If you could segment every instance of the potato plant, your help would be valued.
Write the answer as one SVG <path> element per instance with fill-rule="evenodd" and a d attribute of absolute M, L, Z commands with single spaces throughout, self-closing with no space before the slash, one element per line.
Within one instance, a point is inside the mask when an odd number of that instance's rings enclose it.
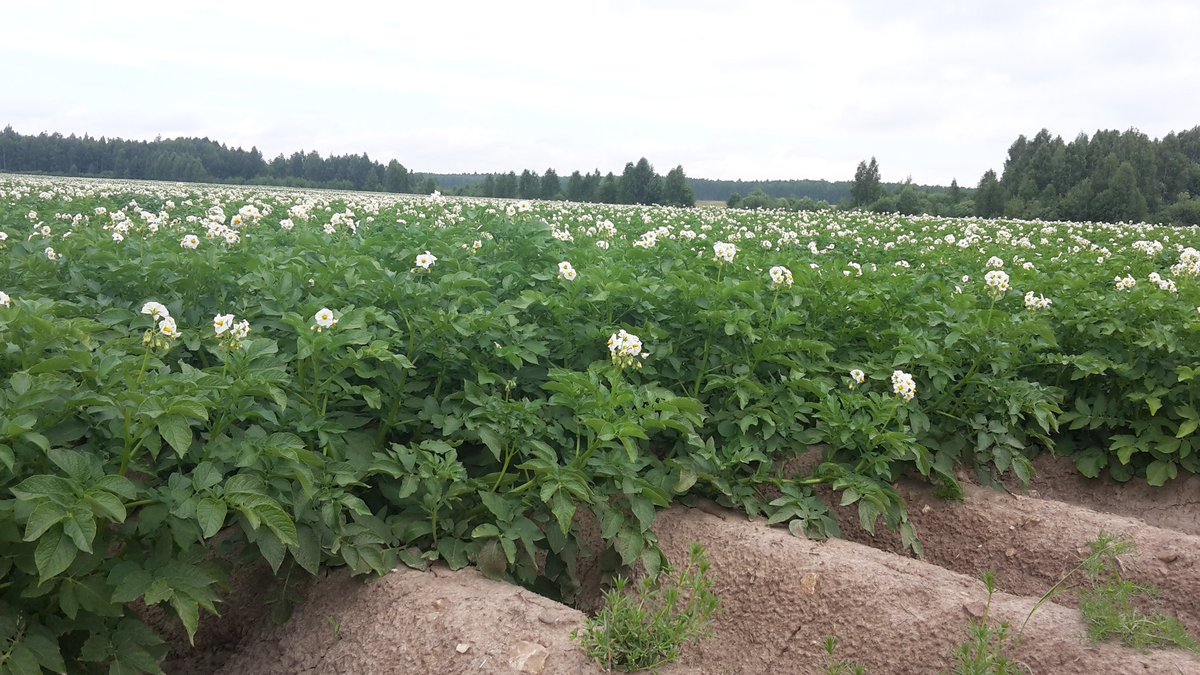
<path fill-rule="evenodd" d="M 578 561 L 594 555 L 613 573 L 637 566 L 654 576 L 663 563 L 652 528 L 657 509 L 705 498 L 813 538 L 839 534 L 821 485 L 858 510 L 862 528 L 894 527 L 915 553 L 921 546 L 892 483 L 904 475 L 923 477 L 954 494 L 957 471 L 1028 478 L 1032 454 L 1052 449 L 1073 454 L 1082 473 L 1161 483 L 1197 468 L 1198 243 L 1192 230 L 1128 224 L 1007 222 L 862 214 L 651 208 L 0 176 L 0 644 L 0 672 L 156 672 L 167 647 L 143 622 L 146 606 L 164 605 L 194 637 L 202 615 L 218 613 L 231 566 L 261 559 L 284 578 L 333 566 L 382 575 L 397 565 L 469 565 L 569 602 L 579 589 Z M 605 548 L 590 551 L 580 534 L 583 517 L 598 522 Z M 788 460 L 812 453 L 811 470 L 796 471 Z"/>

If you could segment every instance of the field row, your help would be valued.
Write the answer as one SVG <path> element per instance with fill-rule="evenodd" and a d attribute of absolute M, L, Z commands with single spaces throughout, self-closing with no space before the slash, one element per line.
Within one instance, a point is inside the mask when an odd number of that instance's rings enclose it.
<path fill-rule="evenodd" d="M 1028 476 L 1030 453 L 1052 448 L 1073 454 L 1081 472 L 1161 483 L 1198 468 L 1194 333 L 1200 325 L 1200 243 L 1192 231 L 1136 225 L 958 220 L 860 214 L 620 207 L 13 177 L 0 179 L 0 368 L 7 382 L 0 396 L 0 640 L 9 640 L 12 663 L 108 663 L 150 672 L 163 647 L 134 611 L 135 602 L 169 605 L 190 631 L 218 603 L 229 560 L 262 556 L 279 572 L 345 565 L 358 574 L 441 560 L 456 568 L 469 564 L 569 602 L 578 591 L 580 558 L 598 555 L 608 570 L 637 564 L 654 573 L 662 562 L 651 527 L 657 510 L 680 500 L 712 499 L 817 538 L 839 533 L 819 489 L 830 486 L 870 530 L 881 520 L 918 553 L 921 546 L 892 483 L 903 474 L 924 476 L 950 495 L 958 491 L 957 470 Z M 824 447 L 823 460 L 809 476 L 786 478 L 781 465 L 813 445 Z M 578 534 L 580 508 L 598 520 L 606 551 L 586 551 Z M 215 540 L 234 558 L 210 557 Z"/>

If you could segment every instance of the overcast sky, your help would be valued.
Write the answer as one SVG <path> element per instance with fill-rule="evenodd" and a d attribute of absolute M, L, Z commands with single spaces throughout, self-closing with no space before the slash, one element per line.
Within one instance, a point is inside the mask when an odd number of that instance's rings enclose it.
<path fill-rule="evenodd" d="M 814 2 L 617 1 L 291 2 L 156 0 L 152 2 L 82 2 L 13 0 L 0 9 L 0 121 L 22 133 L 57 132 L 128 138 L 203 136 L 273 155 L 315 149 L 324 155 L 367 152 L 375 160 L 398 159 L 411 170 L 436 172 L 536 170 L 620 172 L 625 163 L 645 155 L 661 174 L 681 163 L 690 177 L 848 180 L 860 160 L 876 156 L 884 180 L 973 185 L 987 168 L 1001 169 L 1010 142 L 1045 127 L 1069 140 L 1080 132 L 1135 128 L 1153 137 L 1200 125 L 1200 52 L 1195 48 L 1200 4 L 1191 0 L 956 2 Z"/>

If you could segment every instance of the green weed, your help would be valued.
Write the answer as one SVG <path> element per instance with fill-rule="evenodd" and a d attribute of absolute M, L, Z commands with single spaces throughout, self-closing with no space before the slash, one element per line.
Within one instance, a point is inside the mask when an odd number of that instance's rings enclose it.
<path fill-rule="evenodd" d="M 1080 593 L 1080 610 L 1092 639 L 1100 641 L 1116 638 L 1126 645 L 1142 651 L 1151 649 L 1176 646 L 1193 651 L 1200 651 L 1200 644 L 1177 619 L 1158 612 L 1147 613 L 1140 607 L 1151 603 L 1158 593 L 1153 587 L 1140 585 L 1123 578 L 1118 556 L 1133 550 L 1132 542 L 1117 540 L 1111 535 L 1102 532 L 1098 540 L 1088 543 L 1093 552 L 1085 562 L 1085 569 L 1092 587 Z"/>
<path fill-rule="evenodd" d="M 720 604 L 708 574 L 710 565 L 700 544 L 694 543 L 691 548 L 688 563 L 677 573 L 668 569 L 657 579 L 646 578 L 637 583 L 634 591 L 627 591 L 628 579 L 618 578 L 613 589 L 606 594 L 604 606 L 596 616 L 588 620 L 584 630 L 573 634 L 587 655 L 610 670 L 629 671 L 656 668 L 679 659 L 681 648 L 710 635 L 713 616 Z"/>

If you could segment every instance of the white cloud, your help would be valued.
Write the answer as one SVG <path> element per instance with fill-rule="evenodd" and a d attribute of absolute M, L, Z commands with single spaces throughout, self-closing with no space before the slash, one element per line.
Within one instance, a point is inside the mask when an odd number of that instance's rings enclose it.
<path fill-rule="evenodd" d="M 267 156 L 304 149 L 331 153 L 367 152 L 375 159 L 397 158 L 412 169 L 439 171 L 619 169 L 644 154 L 662 171 L 681 163 L 692 177 L 850 179 L 857 161 L 876 155 L 885 179 L 974 184 L 986 168 L 1000 168 L 1011 140 L 1044 127 L 1067 138 L 1101 128 L 1138 128 L 1153 136 L 1196 125 L 1200 63 L 1191 55 L 1192 27 L 1200 23 L 1200 5 L 1188 2 L 1091 3 L 1082 1 L 897 4 L 875 0 L 842 3 L 637 1 L 416 4 L 372 2 L 129 2 L 112 5 L 52 0 L 6 7 L 5 25 L 18 26 L 0 45 L 0 76 L 6 84 L 0 119 L 23 132 L 55 131 L 144 138 L 161 134 L 206 136 L 236 145 L 257 145 Z"/>

